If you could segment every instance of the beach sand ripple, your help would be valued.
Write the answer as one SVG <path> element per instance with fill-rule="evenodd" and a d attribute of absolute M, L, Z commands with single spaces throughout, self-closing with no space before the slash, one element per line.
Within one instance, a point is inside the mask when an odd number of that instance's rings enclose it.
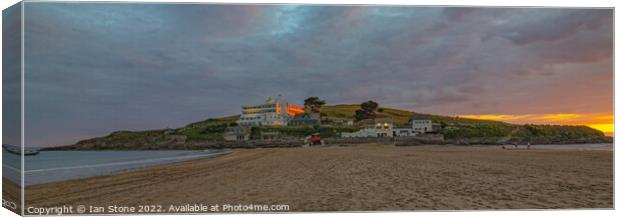
<path fill-rule="evenodd" d="M 192 203 L 217 204 L 289 204 L 291 211 L 368 211 L 391 210 L 443 210 L 609 208 L 613 208 L 613 151 L 540 150 L 502 150 L 496 147 L 482 146 L 423 146 L 401 147 L 378 145 L 359 145 L 348 147 L 325 147 L 236 150 L 231 154 L 214 159 L 198 160 L 119 174 L 31 186 L 26 189 L 26 206 L 48 206 L 74 204 L 81 204 L 101 206 L 159 204 L 163 205 Z"/>

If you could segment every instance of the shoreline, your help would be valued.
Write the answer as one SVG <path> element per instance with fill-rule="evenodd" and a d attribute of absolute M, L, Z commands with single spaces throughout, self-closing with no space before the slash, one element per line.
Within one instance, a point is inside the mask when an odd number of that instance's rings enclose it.
<path fill-rule="evenodd" d="M 251 140 L 239 142 L 234 142 L 212 143 L 208 142 L 204 143 L 199 142 L 187 144 L 186 146 L 181 146 L 169 148 L 144 149 L 143 147 L 138 147 L 117 149 L 113 148 L 82 148 L 71 145 L 66 146 L 38 147 L 41 152 L 76 151 L 185 151 L 243 149 L 268 148 L 297 148 L 305 146 L 301 141 L 301 137 L 296 139 L 276 140 Z M 426 138 L 412 137 L 387 137 L 383 138 L 371 137 L 362 139 L 358 138 L 325 138 L 327 145 L 333 146 L 355 144 L 396 144 L 400 146 L 439 145 L 470 146 L 473 145 L 490 146 L 507 145 L 525 145 L 529 142 L 524 141 L 517 142 L 513 141 L 500 142 L 496 141 L 501 137 L 477 138 L 449 139 L 441 140 L 435 140 Z M 539 142 L 530 141 L 534 145 L 575 145 L 598 144 L 613 144 L 613 137 L 606 137 L 606 139 L 551 141 Z"/>
<path fill-rule="evenodd" d="M 508 151 L 499 149 L 495 146 L 459 146 L 433 145 L 398 147 L 393 146 L 364 144 L 345 147 L 336 146 L 301 148 L 236 149 L 229 154 L 211 159 L 200 159 L 157 166 L 117 174 L 35 185 L 26 187 L 26 206 L 48 206 L 88 204 L 95 205 L 133 205 L 158 203 L 164 205 L 194 203 L 289 204 L 292 211 L 356 211 L 413 210 L 532 209 L 576 208 L 613 208 L 613 152 L 606 152 L 582 150 L 552 150 L 544 149 L 521 151 Z"/>
<path fill-rule="evenodd" d="M 63 153 L 56 152 L 52 155 L 44 152 L 43 156 L 26 159 L 26 163 L 32 163 L 25 171 L 26 175 L 25 186 L 29 186 L 57 182 L 94 177 L 118 174 L 152 168 L 159 166 L 170 165 L 196 160 L 216 158 L 232 153 L 231 151 L 224 149 L 220 150 L 180 151 L 171 151 L 167 150 L 157 151 L 78 151 L 68 155 L 69 159 L 63 158 L 67 163 L 57 164 L 49 159 L 58 159 L 64 157 Z M 41 166 L 41 162 L 47 162 L 49 166 Z M 122 156 L 120 159 L 114 160 L 116 156 Z M 135 156 L 128 159 L 127 155 Z M 118 155 L 114 152 L 123 152 Z M 76 161 L 80 164 L 71 164 Z M 160 154 L 158 153 L 173 153 L 171 154 Z M 77 158 L 76 155 L 83 156 Z M 88 158 L 92 160 L 83 160 Z"/>

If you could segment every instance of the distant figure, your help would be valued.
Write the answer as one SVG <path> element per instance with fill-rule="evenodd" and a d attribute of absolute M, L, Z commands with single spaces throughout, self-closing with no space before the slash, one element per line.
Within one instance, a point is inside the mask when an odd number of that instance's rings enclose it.
<path fill-rule="evenodd" d="M 518 148 L 518 144 L 514 144 L 515 149 L 517 149 Z"/>
<path fill-rule="evenodd" d="M 505 145 L 502 145 L 502 149 L 505 150 L 506 149 Z"/>
<path fill-rule="evenodd" d="M 527 148 L 528 150 L 531 149 L 531 145 L 528 141 Z"/>

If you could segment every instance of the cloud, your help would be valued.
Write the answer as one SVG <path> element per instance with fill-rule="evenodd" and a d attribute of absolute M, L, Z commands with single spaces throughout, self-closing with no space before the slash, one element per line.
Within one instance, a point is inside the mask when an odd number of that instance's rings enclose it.
<path fill-rule="evenodd" d="M 594 9 L 587 10 L 581 9 L 521 9 L 521 13 L 516 13 L 499 23 L 496 30 L 490 32 L 491 35 L 496 35 L 510 40 L 519 45 L 525 45 L 531 43 L 542 41 L 550 42 L 565 39 L 584 31 L 589 31 L 607 27 L 612 21 L 612 11 L 603 9 L 598 10 Z"/>
<path fill-rule="evenodd" d="M 371 99 L 385 106 L 438 114 L 474 114 L 611 113 L 612 91 L 612 10 L 602 9 L 407 7 L 379 6 L 258 5 L 141 4 L 85 3 L 37 3 L 26 3 L 26 34 L 27 124 L 31 145 L 68 144 L 84 138 L 104 135 L 116 130 L 126 129 L 133 130 L 182 126 L 187 123 L 208 118 L 239 113 L 239 105 L 259 103 L 266 97 L 281 93 L 299 104 L 308 96 L 318 96 L 330 103 L 357 103 Z"/>

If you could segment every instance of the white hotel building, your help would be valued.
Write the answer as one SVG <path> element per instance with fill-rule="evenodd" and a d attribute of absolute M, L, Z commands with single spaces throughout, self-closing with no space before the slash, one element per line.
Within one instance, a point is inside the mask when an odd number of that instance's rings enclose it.
<path fill-rule="evenodd" d="M 247 106 L 242 106 L 242 113 L 237 123 L 242 126 L 267 126 L 280 125 L 284 126 L 287 125 L 292 116 L 303 113 L 304 112 L 302 107 L 288 104 L 285 97 L 279 95 L 274 99 L 270 97 L 266 100 L 264 104 L 259 105 Z"/>

